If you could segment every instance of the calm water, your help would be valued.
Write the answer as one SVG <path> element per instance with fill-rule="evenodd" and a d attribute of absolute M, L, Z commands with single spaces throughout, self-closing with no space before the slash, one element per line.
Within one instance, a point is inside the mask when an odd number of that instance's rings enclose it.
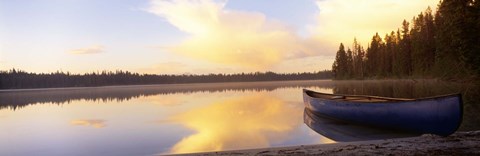
<path fill-rule="evenodd" d="M 480 97 L 478 87 L 431 81 L 327 81 L 256 82 L 252 83 L 229 83 L 207 84 L 141 86 L 117 87 L 105 87 L 82 89 L 50 90 L 13 92 L 0 92 L 0 155 L 149 155 L 175 153 L 184 153 L 225 150 L 330 143 L 335 142 L 317 133 L 304 124 L 304 110 L 301 89 L 306 88 L 329 93 L 378 95 L 383 96 L 412 98 L 459 92 L 463 92 L 467 98 L 465 102 L 465 118 L 460 130 L 473 130 L 480 129 L 480 121 L 476 114 L 480 111 L 476 97 Z"/>

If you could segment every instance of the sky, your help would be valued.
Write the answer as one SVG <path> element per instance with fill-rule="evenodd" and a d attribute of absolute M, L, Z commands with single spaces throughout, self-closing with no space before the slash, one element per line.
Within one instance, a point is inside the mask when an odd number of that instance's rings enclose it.
<path fill-rule="evenodd" d="M 313 72 L 331 68 L 339 44 L 343 43 L 350 48 L 354 37 L 365 47 L 377 31 L 381 36 L 399 28 L 404 18 L 408 21 L 430 6 L 434 12 L 439 0 L 262 0 L 101 0 L 24 0 L 20 1 L 0 0 L 0 70 L 21 69 L 30 72 L 43 72 L 68 71 L 72 73 L 81 73 L 106 70 L 126 70 L 134 72 L 156 74 L 195 74 L 256 72 L 271 71 L 280 73 Z"/>

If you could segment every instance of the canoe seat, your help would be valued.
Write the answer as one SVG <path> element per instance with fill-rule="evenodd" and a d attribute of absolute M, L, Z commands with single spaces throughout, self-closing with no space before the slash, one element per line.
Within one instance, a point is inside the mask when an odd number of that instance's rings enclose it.
<path fill-rule="evenodd" d="M 345 96 L 334 96 L 332 97 L 330 98 L 332 99 L 345 99 Z"/>
<path fill-rule="evenodd" d="M 388 101 L 390 100 L 382 99 L 367 97 L 358 97 L 342 96 L 335 96 L 330 99 L 335 100 L 349 101 L 358 102 L 383 102 Z"/>

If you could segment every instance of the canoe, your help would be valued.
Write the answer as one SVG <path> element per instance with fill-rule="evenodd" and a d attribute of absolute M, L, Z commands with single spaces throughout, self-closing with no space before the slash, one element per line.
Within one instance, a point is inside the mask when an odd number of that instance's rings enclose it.
<path fill-rule="evenodd" d="M 447 136 L 455 132 L 459 127 L 462 121 L 463 112 L 462 99 L 460 94 L 455 94 L 416 99 L 392 98 L 386 97 L 355 95 L 345 95 L 329 94 L 316 92 L 309 90 L 303 89 L 303 98 L 305 107 L 314 113 L 325 116 L 348 122 L 377 127 L 406 131 L 414 133 L 424 134 L 428 133 L 443 136 Z"/>
<path fill-rule="evenodd" d="M 388 129 L 372 127 L 354 123 L 347 122 L 324 116 L 318 114 L 314 114 L 313 112 L 306 108 L 304 110 L 304 123 L 314 131 L 331 140 L 338 142 L 364 141 L 369 140 L 381 140 L 386 139 L 399 138 L 419 136 L 420 134 Z"/>

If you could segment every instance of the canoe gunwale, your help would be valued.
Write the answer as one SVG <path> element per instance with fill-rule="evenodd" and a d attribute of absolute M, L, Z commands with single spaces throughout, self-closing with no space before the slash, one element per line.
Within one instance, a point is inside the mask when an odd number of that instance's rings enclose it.
<path fill-rule="evenodd" d="M 383 97 L 379 96 L 363 95 L 356 95 L 336 94 L 332 94 L 317 92 L 311 90 L 305 89 L 303 89 L 303 93 L 309 97 L 315 99 L 319 99 L 331 101 L 340 101 L 356 103 L 366 103 L 370 104 L 377 103 L 383 103 L 387 102 L 390 103 L 399 102 L 414 101 L 418 101 L 435 99 L 448 97 L 455 96 L 461 97 L 461 93 L 455 93 L 442 95 L 427 97 L 418 98 L 414 99 L 401 98 Z M 385 101 L 367 101 L 369 102 L 363 101 L 351 101 L 340 99 L 333 99 L 327 98 L 317 97 L 311 94 L 319 94 L 329 96 L 335 96 L 354 97 L 358 97 L 365 98 L 374 99 L 387 100 Z"/>

